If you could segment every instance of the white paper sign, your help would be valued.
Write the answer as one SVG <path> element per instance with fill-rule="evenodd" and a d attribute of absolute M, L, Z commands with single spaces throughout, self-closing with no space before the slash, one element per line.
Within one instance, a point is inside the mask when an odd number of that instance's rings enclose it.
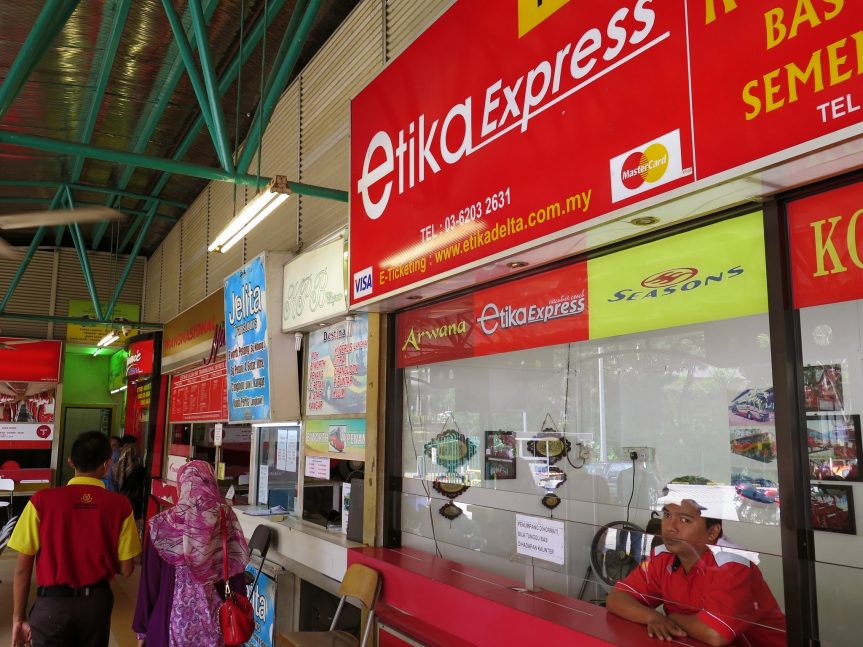
<path fill-rule="evenodd" d="M 276 461 L 276 469 L 283 471 L 287 471 L 288 437 L 288 429 L 277 429 L 277 436 Z"/>
<path fill-rule="evenodd" d="M 214 436 L 213 438 L 215 446 L 221 446 L 223 437 L 223 423 L 216 423 L 214 426 Z"/>
<path fill-rule="evenodd" d="M 342 487 L 341 533 L 346 534 L 348 529 L 351 498 L 351 482 L 345 482 Z"/>
<path fill-rule="evenodd" d="M 168 455 L 167 460 L 167 467 L 166 480 L 172 483 L 177 483 L 177 474 L 179 470 L 188 460 L 188 458 L 184 456 Z"/>
<path fill-rule="evenodd" d="M 329 479 L 330 471 L 330 459 L 326 457 L 308 456 L 306 457 L 305 476 L 322 479 Z"/>
<path fill-rule="evenodd" d="M 565 564 L 565 527 L 563 521 L 523 515 L 516 515 L 517 553 L 523 555 L 541 559 L 561 565 Z"/>
<path fill-rule="evenodd" d="M 268 502 L 268 481 L 269 465 L 262 465 L 259 467 L 258 484 L 257 488 L 258 494 L 258 502 L 266 506 Z"/>
<path fill-rule="evenodd" d="M 292 428 L 288 430 L 287 450 L 286 467 L 286 471 L 295 473 L 298 469 L 298 445 L 299 443 L 298 428 Z"/>

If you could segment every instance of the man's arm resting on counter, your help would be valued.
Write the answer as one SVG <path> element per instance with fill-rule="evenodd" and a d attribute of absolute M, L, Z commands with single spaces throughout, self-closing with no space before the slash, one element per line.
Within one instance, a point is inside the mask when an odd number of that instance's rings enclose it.
<path fill-rule="evenodd" d="M 606 599 L 606 608 L 612 613 L 628 620 L 642 624 L 647 625 L 648 635 L 662 640 L 671 640 L 675 637 L 681 637 L 686 635 L 685 630 L 674 620 L 642 604 L 627 593 L 613 588 Z"/>
<path fill-rule="evenodd" d="M 689 636 L 706 643 L 714 647 L 723 647 L 729 644 L 730 641 L 713 629 L 704 623 L 695 615 L 670 614 L 670 618 L 674 620 L 686 633 Z"/>

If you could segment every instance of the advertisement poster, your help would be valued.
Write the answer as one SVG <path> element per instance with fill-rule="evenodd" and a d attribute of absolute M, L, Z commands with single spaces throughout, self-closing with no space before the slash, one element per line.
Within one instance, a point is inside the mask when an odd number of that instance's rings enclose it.
<path fill-rule="evenodd" d="M 340 238 L 331 243 L 302 254 L 288 262 L 284 268 L 282 331 L 287 332 L 298 329 L 310 323 L 344 315 L 347 309 L 347 302 L 345 292 L 345 241 Z"/>
<path fill-rule="evenodd" d="M 853 487 L 845 485 L 821 484 L 810 484 L 810 491 L 812 511 L 812 523 L 813 529 L 848 534 L 856 534 L 856 522 L 853 497 Z"/>
<path fill-rule="evenodd" d="M 19 382 L 42 382 L 55 383 L 59 382 L 62 343 L 58 341 L 49 341 L 4 337 L 0 337 L 0 382 L 8 381 Z"/>
<path fill-rule="evenodd" d="M 307 456 L 326 456 L 332 458 L 360 461 L 365 461 L 366 433 L 366 421 L 362 418 L 356 419 L 331 419 L 327 420 L 311 419 L 306 420 L 305 439 L 305 452 Z"/>
<path fill-rule="evenodd" d="M 230 422 L 249 421 L 267 421 L 270 415 L 270 390 L 268 370 L 266 287 L 264 257 L 259 255 L 237 272 L 227 277 L 224 283 L 228 404 L 228 418 Z"/>
<path fill-rule="evenodd" d="M 127 358 L 126 359 L 126 375 L 129 380 L 136 380 L 148 377 L 153 374 L 154 352 L 154 343 L 153 339 L 144 339 L 130 344 Z"/>
<path fill-rule="evenodd" d="M 832 480 L 855 481 L 861 480 L 859 470 L 861 458 L 861 431 L 859 415 L 842 416 L 838 415 L 810 415 L 806 418 L 807 436 L 807 443 L 809 454 L 810 476 L 813 480 Z"/>
<path fill-rule="evenodd" d="M 0 446 L 13 449 L 41 449 L 50 448 L 53 437 L 55 418 L 55 386 L 37 382 L 0 382 Z"/>
<path fill-rule="evenodd" d="M 119 333 L 118 325 L 87 325 L 72 323 L 68 323 L 66 327 L 66 341 L 70 343 L 78 343 L 90 345 L 95 345 L 107 334 L 111 332 Z M 98 320 L 99 318 L 92 300 L 73 299 L 69 301 L 68 310 L 69 317 L 82 318 Z M 116 303 L 110 318 L 119 325 L 123 322 L 135 322 L 140 321 L 140 305 Z M 120 346 L 124 344 L 124 337 L 122 334 L 119 339 L 109 346 Z M 125 337 L 137 335 L 140 331 L 136 328 L 131 328 Z"/>
<path fill-rule="evenodd" d="M 368 315 L 359 314 L 351 321 L 344 321 L 309 333 L 308 375 L 306 409 L 307 415 L 363 414 L 366 410 L 366 398 L 368 351 Z"/>
<path fill-rule="evenodd" d="M 806 412 L 833 411 L 844 411 L 843 388 L 843 375 L 842 366 L 838 364 L 830 364 L 827 365 L 804 366 L 803 372 L 804 378 L 804 404 Z"/>
<path fill-rule="evenodd" d="M 255 624 L 255 628 L 253 634 L 245 644 L 248 647 L 272 647 L 274 643 L 274 634 L 277 586 L 275 580 L 261 570 L 260 574 L 254 565 L 248 564 L 245 571 L 250 574 L 253 583 L 256 577 L 258 578 L 253 590 L 251 590 L 252 584 L 248 584 L 246 593 L 250 598 Z"/>

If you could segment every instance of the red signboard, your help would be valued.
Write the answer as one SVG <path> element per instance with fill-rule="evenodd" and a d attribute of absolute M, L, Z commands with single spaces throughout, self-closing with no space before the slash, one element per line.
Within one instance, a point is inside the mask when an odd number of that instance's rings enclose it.
<path fill-rule="evenodd" d="M 60 366 L 62 343 L 58 341 L 45 341 L 4 337 L 0 337 L 0 381 L 29 382 L 43 382 L 54 383 L 59 382 Z"/>
<path fill-rule="evenodd" d="M 794 306 L 799 308 L 849 300 L 863 299 L 863 184 L 856 184 L 792 202 L 787 205 L 792 259 Z"/>
<path fill-rule="evenodd" d="M 467 296 L 399 314 L 397 329 L 398 351 L 398 365 L 402 367 L 513 351 L 588 339 L 587 263 L 580 263 L 483 290 Z"/>
<path fill-rule="evenodd" d="M 569 2 L 519 37 L 520 2 L 494 0 L 459 1 L 351 102 L 351 291 L 354 302 L 366 300 L 566 228 L 653 193 L 691 181 L 692 154 L 686 60 L 685 15 L 683 2 Z"/>
<path fill-rule="evenodd" d="M 173 377 L 171 384 L 169 422 L 208 421 L 228 420 L 226 364 L 225 359 Z"/>
<path fill-rule="evenodd" d="M 643 199 L 733 169 L 745 174 L 776 162 L 776 154 L 804 143 L 794 154 L 816 149 L 816 139 L 862 122 L 863 4 L 839 0 L 775 0 L 769 3 L 690 0 L 540 3 L 492 0 L 459 0 L 353 100 L 351 120 L 351 302 L 362 303 L 545 237 Z"/>
<path fill-rule="evenodd" d="M 128 378 L 137 379 L 150 376 L 153 372 L 154 343 L 152 339 L 145 340 L 132 343 L 129 347 L 129 355 L 126 361 L 126 374 Z"/>

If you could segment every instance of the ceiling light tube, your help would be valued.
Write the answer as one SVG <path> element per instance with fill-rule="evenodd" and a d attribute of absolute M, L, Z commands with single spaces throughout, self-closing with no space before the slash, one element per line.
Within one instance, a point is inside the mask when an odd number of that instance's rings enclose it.
<path fill-rule="evenodd" d="M 105 347 L 118 340 L 119 336 L 113 331 L 109 331 L 97 344 L 97 347 Z"/>
<path fill-rule="evenodd" d="M 225 242 L 220 246 L 219 251 L 224 253 L 231 249 L 235 244 L 241 240 L 256 226 L 262 221 L 279 206 L 288 199 L 289 195 L 282 194 L 277 196 L 265 207 L 243 226 L 244 227 L 234 234 Z"/>
<path fill-rule="evenodd" d="M 216 237 L 208 247 L 208 252 L 218 251 L 225 252 L 290 196 L 290 190 L 285 176 L 275 176 L 264 191 L 257 195 L 246 205 L 239 212 Z"/>

